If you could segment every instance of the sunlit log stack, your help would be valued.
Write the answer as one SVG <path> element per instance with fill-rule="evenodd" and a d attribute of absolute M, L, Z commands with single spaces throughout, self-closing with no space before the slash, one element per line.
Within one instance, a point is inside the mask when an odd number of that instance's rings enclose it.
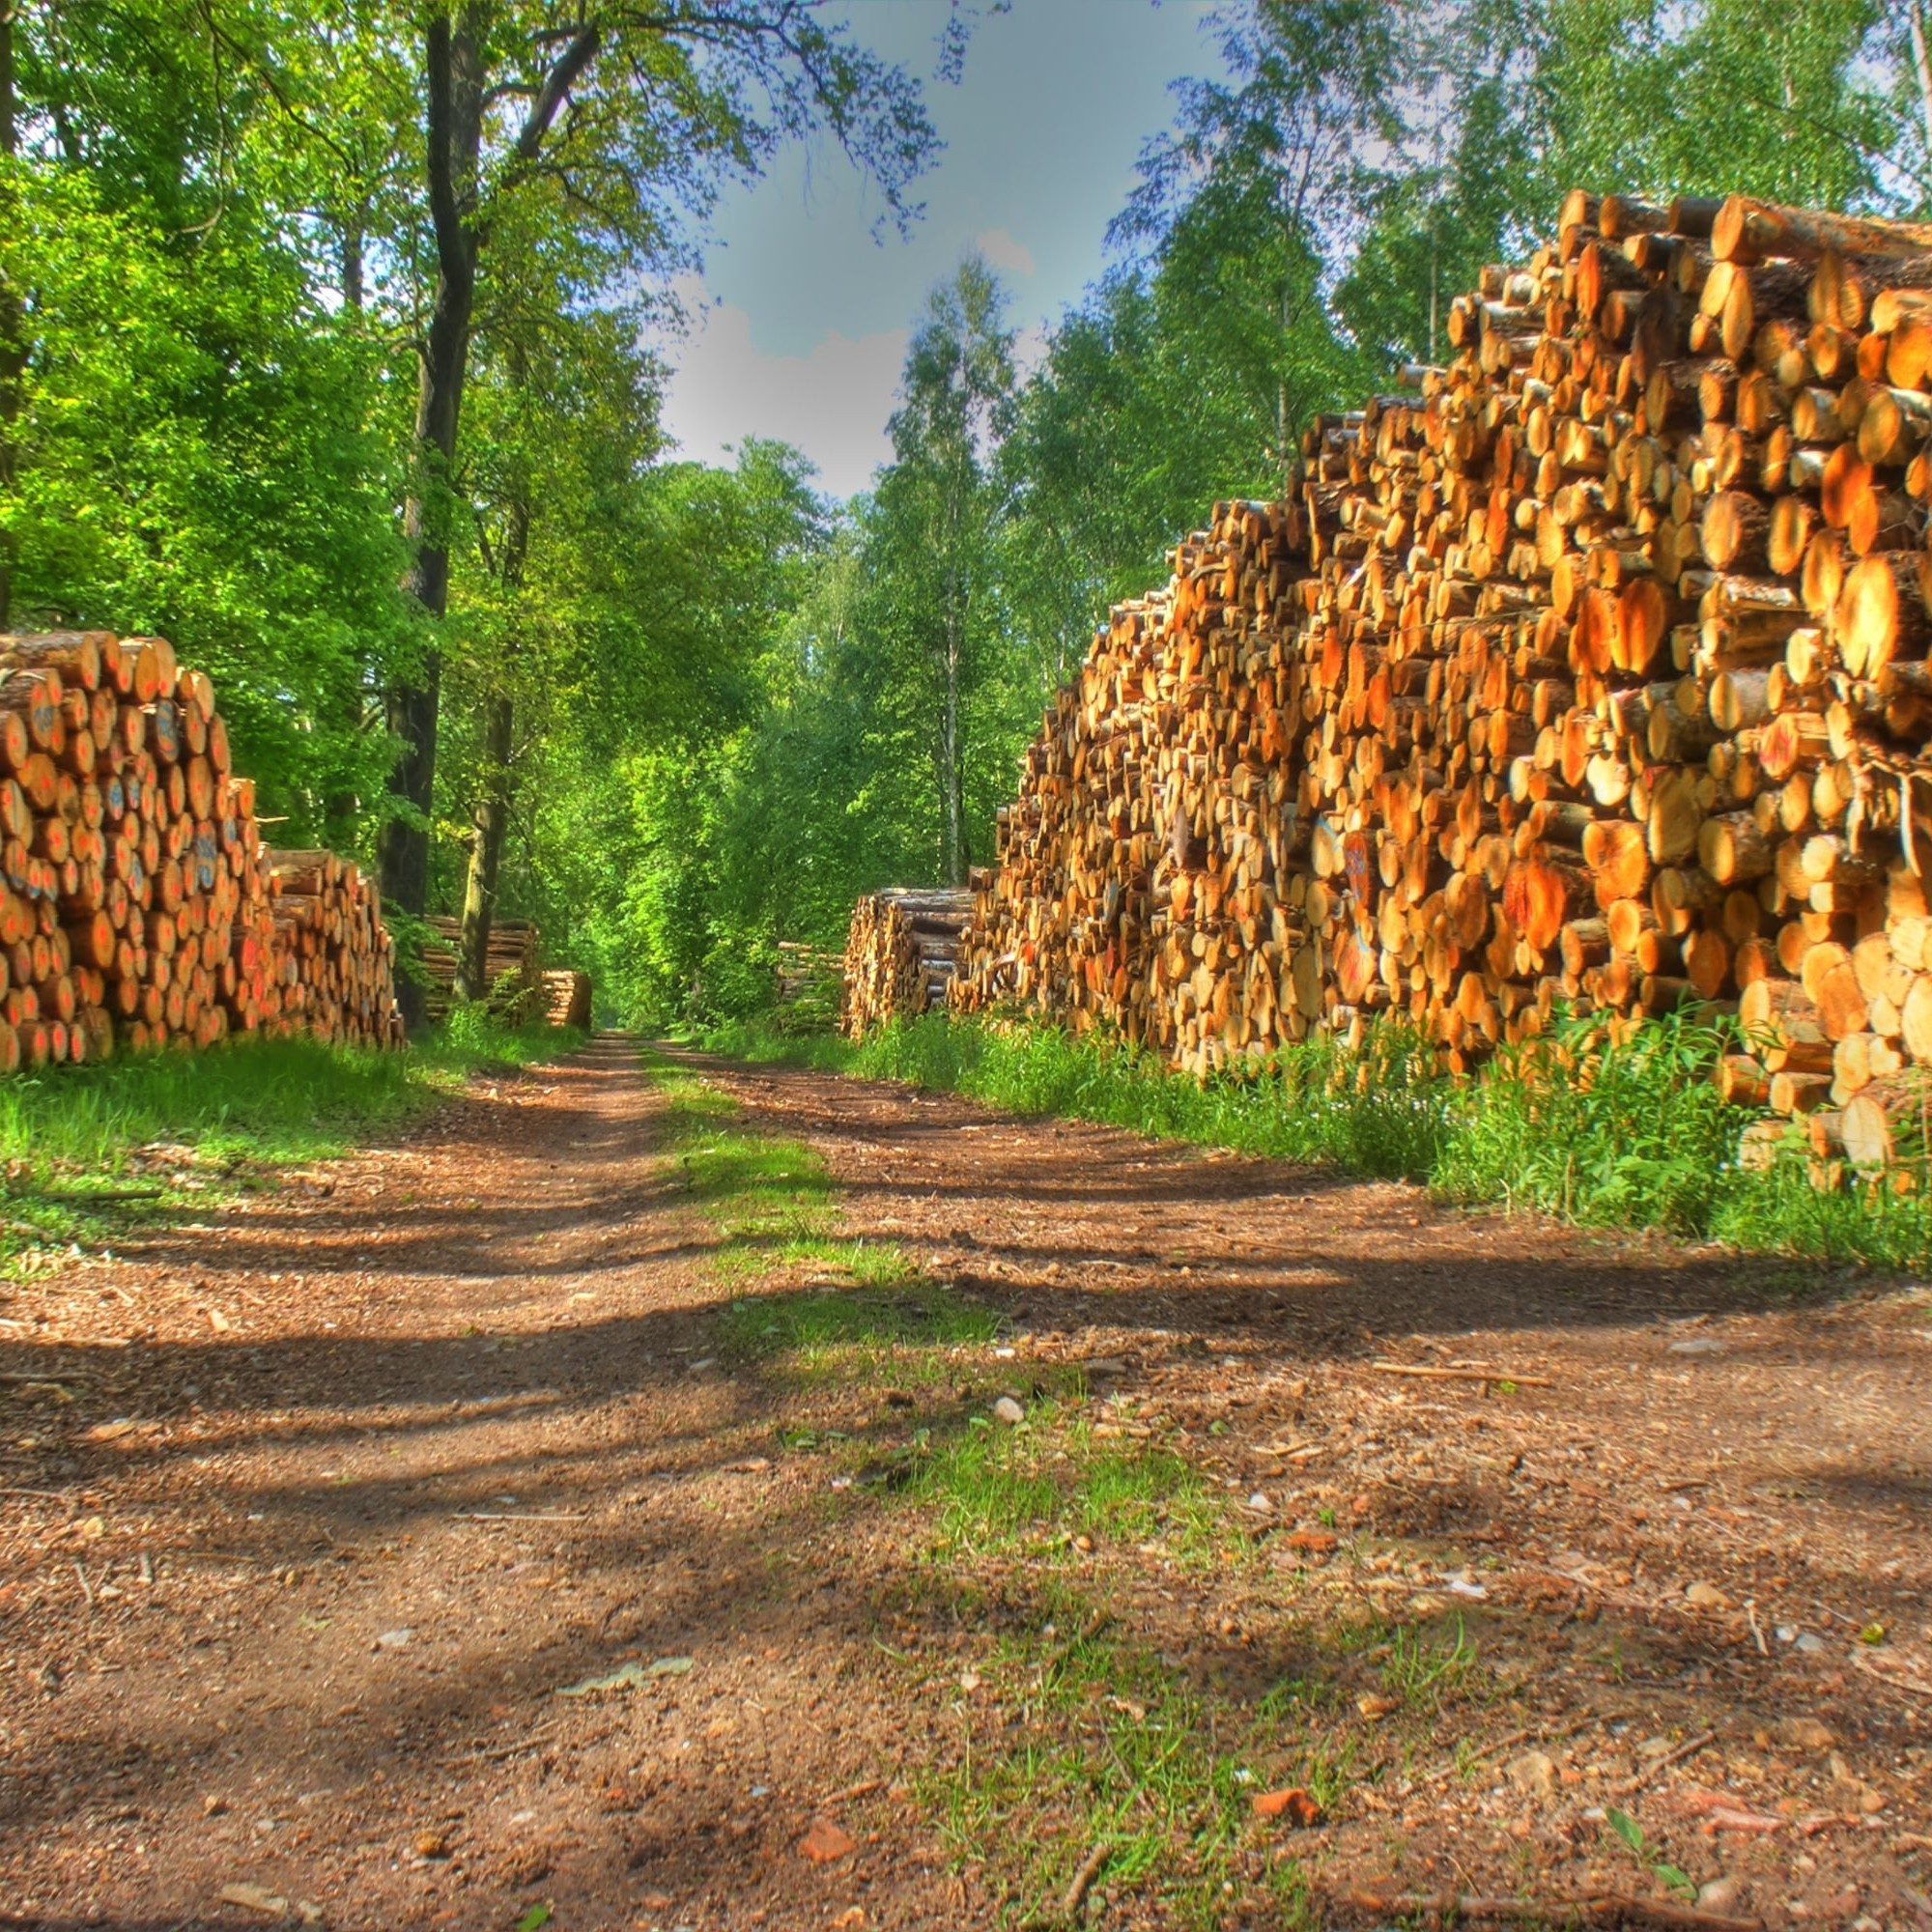
<path fill-rule="evenodd" d="M 331 1039 L 388 1040 L 394 1031 L 389 948 L 374 888 L 330 854 L 270 854 L 262 845 L 250 782 L 232 774 L 227 730 L 206 673 L 181 668 L 165 639 L 74 632 L 0 636 L 0 1068 L 91 1060 L 126 1047 L 206 1046 L 235 1032 L 310 1030 Z"/>
<path fill-rule="evenodd" d="M 1035 1008 L 1082 1026 L 1101 1021 L 1199 1072 L 1388 1009 L 1407 1015 L 1454 1068 L 1544 1027 L 1561 1002 L 1624 1015 L 1734 1002 L 1757 1049 L 1723 1066 L 1732 1096 L 1812 1118 L 1813 1141 L 1880 1159 L 1918 1104 L 1909 1067 L 1932 1059 L 1932 933 L 1923 888 L 1932 718 L 1926 512 L 1932 485 L 1932 227 L 1839 217 L 1739 199 L 1658 203 L 1573 193 L 1556 242 L 1452 304 L 1449 365 L 1405 371 L 1405 390 L 1314 424 L 1288 501 L 1227 504 L 1175 551 L 1166 587 L 1116 610 L 1042 723 L 964 945 L 956 1004 Z"/>
<path fill-rule="evenodd" d="M 395 1036 L 392 947 L 381 921 L 379 892 L 355 865 L 325 849 L 267 851 L 264 857 L 270 898 L 271 975 L 282 982 L 282 1020 L 334 1043 L 381 1043 Z"/>
<path fill-rule="evenodd" d="M 539 934 L 533 923 L 517 920 L 492 920 L 485 971 L 489 1010 L 514 1024 L 522 1024 L 546 1009 L 546 997 L 539 961 Z M 426 1017 L 434 1021 L 445 1016 L 454 997 L 454 983 L 458 973 L 461 920 L 434 915 L 424 922 L 431 933 L 422 950 L 422 963 L 428 982 L 425 1004 Z"/>
<path fill-rule="evenodd" d="M 573 969 L 553 969 L 542 975 L 548 1023 L 554 1026 L 585 1029 L 591 1025 L 593 1005 L 592 981 L 588 973 Z"/>
<path fill-rule="evenodd" d="M 973 894 L 969 890 L 890 888 L 862 896 L 854 908 L 844 958 L 843 1031 L 855 1039 L 898 1018 L 912 1017 L 946 1004 L 956 966 L 961 933 L 973 910 Z"/>

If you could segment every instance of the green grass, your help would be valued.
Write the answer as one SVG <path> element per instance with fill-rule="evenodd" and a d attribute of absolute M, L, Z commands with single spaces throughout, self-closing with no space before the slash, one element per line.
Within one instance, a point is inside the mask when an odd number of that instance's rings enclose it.
<path fill-rule="evenodd" d="M 1932 1174 L 1912 1193 L 1854 1178 L 1835 1187 L 1817 1187 L 1796 1144 L 1766 1172 L 1740 1165 L 1739 1143 L 1753 1115 L 1723 1103 L 1710 1076 L 1719 1055 L 1736 1044 L 1732 1029 L 1680 1014 L 1646 1022 L 1619 1041 L 1596 1019 L 1570 1020 L 1543 1038 L 1505 1051 L 1466 1080 L 1443 1076 L 1410 1032 L 1385 1022 L 1355 1051 L 1322 1039 L 1287 1048 L 1260 1073 L 1198 1082 L 1102 1036 L 1075 1037 L 1043 1023 L 991 1023 L 934 1015 L 895 1026 L 858 1045 L 827 1035 L 800 1041 L 742 1023 L 705 1036 L 712 1050 L 952 1091 L 1020 1113 L 1071 1116 L 1163 1138 L 1420 1182 L 1456 1202 L 1539 1211 L 1589 1226 L 1651 1228 L 1816 1264 L 1918 1268 L 1932 1264 Z"/>
<path fill-rule="evenodd" d="M 277 1168 L 338 1157 L 364 1139 L 420 1114 L 478 1071 L 515 1069 L 581 1045 L 582 1036 L 538 1026 L 513 1031 L 467 1017 L 405 1052 L 328 1047 L 311 1039 L 242 1038 L 205 1053 L 124 1059 L 77 1068 L 60 1068 L 0 1080 L 0 1266 L 19 1268 L 50 1248 L 105 1240 L 129 1224 L 218 1199 L 225 1190 L 269 1177 Z"/>
<path fill-rule="evenodd" d="M 1336 1778 L 1324 1752 L 1284 1733 L 1281 1709 L 1267 1698 L 1249 1706 L 1202 1689 L 1129 1638 L 1096 1599 L 1076 1589 L 1048 1588 L 1020 1632 L 1005 1636 L 976 1671 L 979 1683 L 959 1713 L 965 1735 L 956 1762 L 921 1777 L 917 1788 L 955 1866 L 985 1865 L 984 1881 L 1001 1898 L 1000 1921 L 1010 1926 L 1065 1922 L 1059 1908 L 1070 1880 L 1094 1851 L 1105 1851 L 1093 1889 L 1158 1899 L 1162 1922 L 1206 1928 L 1249 1916 L 1264 1898 L 1269 1923 L 1291 1929 L 1310 1922 L 1307 1875 L 1279 1830 L 1254 1817 L 1254 1795 L 1288 1782 L 1336 1798 L 1350 1778 Z"/>
<path fill-rule="evenodd" d="M 919 1279 L 915 1264 L 897 1244 L 838 1235 L 837 1188 L 820 1156 L 804 1141 L 748 1131 L 736 1102 L 699 1077 L 646 1050 L 645 1069 L 668 1100 L 668 1132 L 689 1190 L 719 1234 L 712 1265 L 726 1281 L 754 1280 L 778 1269 L 810 1271 L 804 1289 L 785 1288 L 734 1299 L 720 1315 L 718 1336 L 721 1350 L 740 1360 L 784 1357 L 794 1373 L 810 1378 L 877 1377 L 897 1366 L 912 1369 L 914 1379 L 930 1380 L 939 1372 L 930 1352 L 991 1340 L 1000 1323 L 996 1314 L 941 1284 Z"/>
<path fill-rule="evenodd" d="M 1096 1546 L 1160 1544 L 1165 1554 L 1199 1568 L 1230 1560 L 1242 1547 L 1238 1530 L 1196 1465 L 1161 1445 L 1099 1435 L 1084 1406 L 1051 1399 L 1032 1404 L 1024 1425 L 1009 1428 L 974 1415 L 960 1431 L 917 1443 L 906 1496 L 932 1513 L 934 1555 L 943 1559 L 970 1553 L 1020 1553 L 1045 1560 L 1065 1556 L 1078 1536 Z"/>
<path fill-rule="evenodd" d="M 925 1797 L 939 1817 L 942 1839 L 960 1861 L 994 1852 L 1012 1872 L 1007 1922 L 1051 1920 L 1073 1874 L 1096 1847 L 1106 1846 L 1102 1885 L 1163 1891 L 1188 1923 L 1215 1924 L 1233 1849 L 1246 1826 L 1246 1804 L 1235 1756 L 1217 1748 L 1217 1726 L 1206 1702 L 1144 1653 L 1120 1643 L 1089 1605 L 1069 1598 L 1052 1605 L 1052 1620 L 1003 1643 L 982 1673 L 990 1691 L 1009 1705 L 1016 1736 L 988 1749 L 970 1737 L 956 1771 L 929 1782 Z"/>

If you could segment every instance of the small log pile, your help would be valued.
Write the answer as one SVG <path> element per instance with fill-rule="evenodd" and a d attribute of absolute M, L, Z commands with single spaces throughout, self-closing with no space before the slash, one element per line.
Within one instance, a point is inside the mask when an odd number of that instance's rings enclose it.
<path fill-rule="evenodd" d="M 588 973 L 573 969 L 552 969 L 542 975 L 548 1023 L 553 1026 L 588 1030 L 592 1021 L 592 982 Z"/>
<path fill-rule="evenodd" d="M 843 956 L 839 952 L 805 942 L 780 941 L 775 971 L 773 1017 L 781 1030 L 794 1033 L 829 1031 L 838 1024 L 843 987 Z"/>
<path fill-rule="evenodd" d="M 532 922 L 500 919 L 492 921 L 486 957 L 487 1009 L 509 1025 L 522 1025 L 546 1009 L 546 995 L 539 961 L 539 935 Z M 424 942 L 421 956 L 426 979 L 425 1016 L 433 1022 L 445 1018 L 453 1000 L 459 962 L 461 921 L 453 917 L 432 916 L 424 920 L 430 935 Z"/>
<path fill-rule="evenodd" d="M 1519 269 L 1492 268 L 1449 312 L 1450 364 L 1405 370 L 1405 389 L 1312 426 L 1289 500 L 1227 503 L 1174 552 L 1165 587 L 1115 609 L 1032 745 L 964 945 L 956 1005 L 1036 1009 L 1079 1028 L 1102 1022 L 1194 1072 L 1255 1060 L 1319 1027 L 1352 1036 L 1377 1011 L 1406 1014 L 1454 1069 L 1544 1028 L 1559 1004 L 1634 1016 L 1704 1001 L 1737 1009 L 1754 1050 L 1724 1065 L 1732 1097 L 1810 1119 L 1819 1151 L 1884 1154 L 1919 1106 L 1911 1067 L 1932 1061 L 1932 932 L 1922 877 L 1932 847 L 1932 227 L 1836 217 L 1741 198 L 1657 203 L 1577 192 L 1563 205 L 1558 239 Z"/>
<path fill-rule="evenodd" d="M 166 640 L 89 631 L 0 636 L 0 1070 L 103 1058 L 115 1048 L 206 1047 L 235 1032 L 308 1030 L 329 1039 L 384 1043 L 399 1037 L 392 995 L 391 955 L 374 886 L 330 853 L 272 853 L 262 844 L 250 781 L 232 773 L 227 729 L 206 673 L 181 668 Z"/>
<path fill-rule="evenodd" d="M 854 909 L 844 956 L 842 1032 L 856 1039 L 899 1018 L 915 1016 L 946 1005 L 957 964 L 962 932 L 974 909 L 974 894 L 968 889 L 890 888 L 861 896 Z"/>

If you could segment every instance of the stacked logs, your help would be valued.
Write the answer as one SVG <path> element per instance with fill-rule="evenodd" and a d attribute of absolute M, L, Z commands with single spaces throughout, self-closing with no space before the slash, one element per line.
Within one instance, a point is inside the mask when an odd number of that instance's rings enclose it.
<path fill-rule="evenodd" d="M 546 970 L 542 977 L 547 1021 L 551 1026 L 587 1030 L 592 1021 L 592 982 L 588 973 L 573 969 Z"/>
<path fill-rule="evenodd" d="M 281 1019 L 331 1043 L 379 1044 L 397 1037 L 390 944 L 380 918 L 379 894 L 354 864 L 326 849 L 271 850 L 265 854 L 269 898 L 270 973 L 282 985 Z"/>
<path fill-rule="evenodd" d="M 957 963 L 962 932 L 973 911 L 974 895 L 969 890 L 890 888 L 861 896 L 854 909 L 845 952 L 842 1030 L 855 1039 L 898 1018 L 915 1016 L 947 1004 Z"/>
<path fill-rule="evenodd" d="M 126 1047 L 207 1046 L 235 1032 L 305 1030 L 338 1040 L 387 1041 L 395 1033 L 388 943 L 373 888 L 329 854 L 272 854 L 262 845 L 250 781 L 233 775 L 227 732 L 206 674 L 180 667 L 167 641 L 92 632 L 0 636 L 0 1068 L 88 1061 Z"/>
<path fill-rule="evenodd" d="M 1574 193 L 1554 242 L 1518 270 L 1492 269 L 1449 312 L 1450 364 L 1405 371 L 1405 390 L 1314 424 L 1288 501 L 1228 503 L 1174 552 L 1166 587 L 1115 609 L 1031 746 L 963 951 L 957 1006 L 1013 1005 L 1113 1029 L 1194 1071 L 1256 1060 L 1318 1028 L 1352 1035 L 1378 1011 L 1404 1013 L 1456 1068 L 1544 1028 L 1560 1004 L 1628 1015 L 1734 1003 L 1754 1049 L 1724 1064 L 1731 1097 L 1813 1119 L 1813 1141 L 1878 1158 L 1918 1105 L 1909 1067 L 1932 1060 L 1932 926 L 1922 883 L 1931 803 L 1932 227 L 1841 218 L 1740 199 L 1660 203 Z"/>
<path fill-rule="evenodd" d="M 832 1030 L 839 1021 L 843 988 L 843 955 L 838 952 L 801 941 L 779 941 L 774 976 L 773 1019 L 783 1032 L 804 1033 Z"/>
<path fill-rule="evenodd" d="M 513 920 L 492 920 L 486 953 L 485 980 L 489 990 L 487 1002 L 490 1012 L 513 1025 L 521 1025 L 545 1009 L 545 996 L 539 961 L 539 935 L 532 922 Z M 424 922 L 429 930 L 420 954 L 426 979 L 425 1014 L 432 1022 L 444 1018 L 453 1001 L 460 955 L 461 920 L 433 915 Z"/>

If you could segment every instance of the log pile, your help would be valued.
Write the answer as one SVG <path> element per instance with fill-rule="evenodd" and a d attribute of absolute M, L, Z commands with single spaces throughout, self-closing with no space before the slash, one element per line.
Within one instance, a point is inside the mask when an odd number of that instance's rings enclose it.
<path fill-rule="evenodd" d="M 401 1037 L 394 1005 L 392 953 L 388 936 L 381 922 L 379 892 L 355 864 L 326 849 L 268 850 L 264 855 L 264 874 L 268 888 L 270 979 L 282 989 L 278 1025 L 307 1032 L 330 1043 L 356 1044 L 385 1043 Z"/>
<path fill-rule="evenodd" d="M 947 1004 L 957 962 L 962 932 L 973 911 L 974 896 L 970 890 L 889 888 L 860 897 L 854 909 L 844 956 L 842 1032 L 856 1039 L 899 1018 L 915 1016 Z"/>
<path fill-rule="evenodd" d="M 0 636 L 0 1069 L 100 1059 L 116 1047 L 208 1046 L 235 1032 L 308 1030 L 329 1039 L 378 1043 L 397 1037 L 389 949 L 374 887 L 332 854 L 270 852 L 262 844 L 250 782 L 232 772 L 227 730 L 206 674 L 180 667 L 166 640 L 90 632 Z"/>
<path fill-rule="evenodd" d="M 552 1026 L 588 1030 L 592 1022 L 592 983 L 588 973 L 573 969 L 546 970 L 542 976 L 548 1024 Z"/>
<path fill-rule="evenodd" d="M 773 1018 L 781 1030 L 791 1033 L 830 1031 L 839 1022 L 843 985 L 843 956 L 839 952 L 804 942 L 780 940 L 775 971 Z"/>
<path fill-rule="evenodd" d="M 1452 304 L 1449 365 L 1406 370 L 1404 390 L 1313 424 L 1287 501 L 1228 503 L 1174 551 L 1165 586 L 1115 609 L 1033 742 L 964 945 L 955 1005 L 1040 1009 L 1079 1028 L 1102 1022 L 1195 1072 L 1256 1060 L 1318 1028 L 1352 1035 L 1378 1011 L 1406 1014 L 1454 1069 L 1544 1028 L 1560 1004 L 1634 1016 L 1704 1001 L 1737 1008 L 1753 1048 L 1723 1067 L 1732 1097 L 1811 1119 L 1814 1143 L 1883 1154 L 1918 1105 L 1910 1068 L 1932 1060 L 1932 930 L 1921 875 L 1932 853 L 1932 227 L 1842 218 L 1746 200 L 1648 202 L 1571 194 L 1556 242 Z"/>
<path fill-rule="evenodd" d="M 492 921 L 486 957 L 487 1009 L 512 1026 L 525 1024 L 546 1009 L 546 995 L 539 961 L 539 935 L 532 922 L 500 919 Z M 459 962 L 460 919 L 433 915 L 423 922 L 430 931 L 422 946 L 421 960 L 426 979 L 425 1016 L 433 1022 L 445 1018 L 453 1000 Z"/>

